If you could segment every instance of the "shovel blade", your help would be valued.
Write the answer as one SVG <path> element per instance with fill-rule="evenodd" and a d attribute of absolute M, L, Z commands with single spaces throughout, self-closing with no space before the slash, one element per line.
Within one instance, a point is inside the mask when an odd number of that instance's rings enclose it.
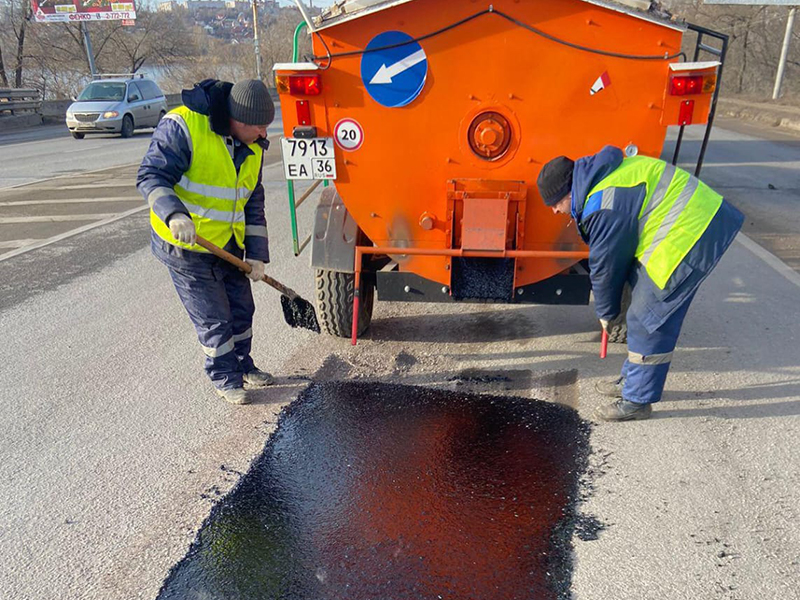
<path fill-rule="evenodd" d="M 313 305 L 305 299 L 298 297 L 291 299 L 285 295 L 281 295 L 281 304 L 285 320 L 290 327 L 297 328 L 304 328 L 318 333 L 322 332 Z"/>

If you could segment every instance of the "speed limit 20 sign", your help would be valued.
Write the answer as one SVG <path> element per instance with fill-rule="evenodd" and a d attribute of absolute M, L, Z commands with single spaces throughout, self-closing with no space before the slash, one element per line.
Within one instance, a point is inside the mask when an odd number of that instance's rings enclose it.
<path fill-rule="evenodd" d="M 354 151 L 359 149 L 363 143 L 364 139 L 364 133 L 363 129 L 359 123 L 353 119 L 346 118 L 339 121 L 336 125 L 334 131 L 335 140 L 337 145 L 344 150 L 349 151 Z"/>

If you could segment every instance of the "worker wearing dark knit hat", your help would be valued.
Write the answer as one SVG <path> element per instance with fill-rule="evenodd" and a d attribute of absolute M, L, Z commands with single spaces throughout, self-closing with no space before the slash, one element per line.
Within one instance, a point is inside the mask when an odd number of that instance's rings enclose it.
<path fill-rule="evenodd" d="M 563 202 L 570 193 L 572 188 L 574 161 L 564 156 L 559 156 L 546 163 L 540 172 L 537 183 L 541 196 L 546 206 L 551 207 L 557 213 L 569 214 L 569 210 L 557 210 L 560 204 L 566 204 L 568 209 L 568 202 Z"/>
<path fill-rule="evenodd" d="M 249 279 L 256 281 L 263 279 L 269 255 L 262 176 L 263 154 L 268 145 L 267 128 L 274 118 L 274 106 L 265 84 L 258 80 L 246 80 L 235 84 L 214 80 L 204 80 L 182 94 L 183 105 L 168 113 L 158 125 L 138 173 L 137 186 L 151 206 L 151 250 L 168 269 L 179 297 L 195 327 L 205 359 L 205 369 L 217 393 L 232 404 L 246 404 L 252 400 L 250 389 L 272 384 L 272 375 L 256 367 L 251 356 L 253 314 L 255 307 Z M 196 243 L 198 235 L 248 263 L 252 270 L 247 275 L 207 251 Z"/>
<path fill-rule="evenodd" d="M 707 185 L 678 168 L 661 160 L 640 155 L 626 158 L 618 147 L 607 146 L 597 154 L 581 158 L 574 162 L 562 156 L 545 163 L 539 176 L 538 187 L 545 204 L 557 213 L 570 215 L 576 222 L 578 231 L 589 247 L 589 268 L 596 313 L 606 332 L 617 326 L 616 320 L 627 320 L 628 357 L 618 378 L 596 384 L 597 392 L 617 399 L 599 408 L 598 417 L 609 422 L 650 418 L 651 405 L 661 399 L 671 360 L 685 316 L 696 291 L 727 249 L 741 227 L 744 216 Z M 631 288 L 630 308 L 622 306 L 623 289 L 627 283 Z"/>

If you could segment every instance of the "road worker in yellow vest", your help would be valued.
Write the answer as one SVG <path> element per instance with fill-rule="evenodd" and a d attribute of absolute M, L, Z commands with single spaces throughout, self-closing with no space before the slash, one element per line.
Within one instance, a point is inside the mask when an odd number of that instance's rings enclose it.
<path fill-rule="evenodd" d="M 274 105 L 265 85 L 259 80 L 247 80 L 235 84 L 214 80 L 205 80 L 182 93 L 183 105 L 169 112 L 158 125 L 138 173 L 137 186 L 150 205 L 151 251 L 168 269 L 178 295 L 195 327 L 205 357 L 205 369 L 217 393 L 232 404 L 248 404 L 252 399 L 249 390 L 272 384 L 272 375 L 256 367 L 251 356 L 253 314 L 255 309 L 249 280 L 258 281 L 263 277 L 269 255 L 262 180 L 263 153 L 268 146 L 267 128 L 274 118 Z M 253 269 L 247 275 L 211 254 L 195 243 L 198 234 L 247 262 Z"/>
<path fill-rule="evenodd" d="M 627 321 L 628 356 L 617 379 L 597 383 L 597 391 L 616 400 L 599 408 L 598 417 L 609 422 L 650 418 L 653 404 L 661 399 L 672 357 L 684 318 L 699 286 L 714 268 L 742 226 L 743 215 L 711 188 L 687 172 L 661 160 L 644 156 L 625 157 L 619 148 L 608 146 L 596 154 L 574 161 L 562 155 L 545 164 L 538 177 L 538 188 L 543 201 L 555 213 L 571 216 L 589 249 L 589 266 L 596 313 L 606 331 L 624 317 Z M 626 315 L 620 313 L 625 283 L 631 285 L 631 303 Z"/>

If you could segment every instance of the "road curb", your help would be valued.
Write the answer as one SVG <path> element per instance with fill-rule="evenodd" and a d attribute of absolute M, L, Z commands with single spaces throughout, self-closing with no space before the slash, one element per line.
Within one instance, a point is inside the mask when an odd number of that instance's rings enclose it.
<path fill-rule="evenodd" d="M 717 115 L 726 117 L 755 122 L 796 132 L 800 132 L 800 108 L 774 104 L 766 102 L 756 102 L 722 98 L 718 102 Z"/>

